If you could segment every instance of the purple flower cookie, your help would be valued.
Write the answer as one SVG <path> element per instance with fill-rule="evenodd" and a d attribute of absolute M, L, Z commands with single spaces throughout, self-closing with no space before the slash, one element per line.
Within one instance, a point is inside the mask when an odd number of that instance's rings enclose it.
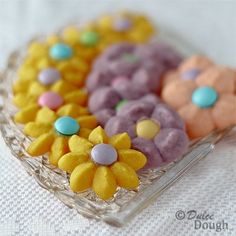
<path fill-rule="evenodd" d="M 188 138 L 185 129 L 184 123 L 177 113 L 174 111 L 167 105 L 159 101 L 153 101 L 151 97 L 148 94 L 149 98 L 144 98 L 134 101 L 130 101 L 125 104 L 117 111 L 117 115 L 112 117 L 106 122 L 105 129 L 108 135 L 112 135 L 123 132 L 127 132 L 132 139 L 132 147 L 141 151 L 148 157 L 148 161 L 145 167 L 148 168 L 155 168 L 171 162 L 179 158 L 186 152 L 188 145 Z"/>
<path fill-rule="evenodd" d="M 136 99 L 139 99 L 139 101 L 148 101 L 152 104 L 156 104 L 160 100 L 157 96 L 153 94 L 149 94 L 145 95 L 145 89 L 144 91 L 142 87 L 127 87 L 127 93 L 123 93 L 122 96 L 117 90 L 112 87 L 105 86 L 96 90 L 91 94 L 89 98 L 88 105 L 90 112 L 96 116 L 98 122 L 103 126 L 105 126 L 105 125 L 110 118 L 116 115 L 119 111 L 128 101 L 132 101 Z"/>
<path fill-rule="evenodd" d="M 154 43 L 139 45 L 135 45 L 127 43 L 120 43 L 110 47 L 100 56 L 95 61 L 92 72 L 88 77 L 86 84 L 87 88 L 90 93 L 104 86 L 112 86 L 119 93 L 123 96 L 130 88 L 137 89 L 142 86 L 142 93 L 157 92 L 160 88 L 162 75 L 167 71 L 177 67 L 183 58 L 179 55 L 175 50 L 164 44 L 160 43 Z"/>

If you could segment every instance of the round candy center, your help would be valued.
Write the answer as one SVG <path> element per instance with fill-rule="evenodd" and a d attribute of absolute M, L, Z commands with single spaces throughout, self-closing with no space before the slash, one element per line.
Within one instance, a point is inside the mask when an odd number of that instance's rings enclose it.
<path fill-rule="evenodd" d="M 91 159 L 96 163 L 102 165 L 107 165 L 107 166 L 112 164 L 113 163 L 117 161 L 118 156 L 116 151 L 114 147 L 108 144 L 98 144 L 94 146 L 91 151 Z"/>
<path fill-rule="evenodd" d="M 184 80 L 194 80 L 201 72 L 202 71 L 196 68 L 193 69 L 191 69 L 186 71 L 181 74 L 181 78 Z"/>
<path fill-rule="evenodd" d="M 196 105 L 201 108 L 208 108 L 214 106 L 218 98 L 218 95 L 215 89 L 211 87 L 206 86 L 204 87 L 200 87 L 195 90 L 192 95 L 192 102 Z"/>
<path fill-rule="evenodd" d="M 148 139 L 152 139 L 159 133 L 160 129 L 160 125 L 158 124 L 154 121 L 150 119 L 145 119 L 147 120 L 142 120 L 138 122 L 136 126 L 136 130 L 137 136 L 143 138 Z"/>
<path fill-rule="evenodd" d="M 60 72 L 57 70 L 52 68 L 49 68 L 41 70 L 38 76 L 38 80 L 39 80 L 41 84 L 46 85 L 50 85 L 54 83 L 59 80 L 61 76 L 60 77 Z"/>
<path fill-rule="evenodd" d="M 76 120 L 68 116 L 58 118 L 55 122 L 54 125 L 55 130 L 60 134 L 66 136 L 71 136 L 79 132 L 80 128 L 80 126 Z"/>
<path fill-rule="evenodd" d="M 131 53 L 123 53 L 122 55 L 122 59 L 127 62 L 130 63 L 136 63 L 137 62 L 139 58 L 138 57 Z"/>
<path fill-rule="evenodd" d="M 69 45 L 61 43 L 58 43 L 54 45 L 50 48 L 50 55 L 53 59 L 60 60 L 67 59 L 71 57 L 73 53 L 72 50 L 72 49 Z"/>
<path fill-rule="evenodd" d="M 130 29 L 133 25 L 132 21 L 130 19 L 118 17 L 119 18 L 115 19 L 114 24 L 114 29 L 117 31 L 126 31 Z"/>
<path fill-rule="evenodd" d="M 46 107 L 45 106 L 53 110 L 54 110 L 60 107 L 63 103 L 63 98 L 58 94 L 54 92 L 46 92 L 44 93 L 40 96 L 38 100 L 38 104 L 42 107 Z"/>
<path fill-rule="evenodd" d="M 99 40 L 99 36 L 96 32 L 90 31 L 86 31 L 88 32 L 85 32 L 81 35 L 80 40 L 82 44 L 89 46 L 93 46 L 97 44 Z"/>
<path fill-rule="evenodd" d="M 130 79 L 126 77 L 116 77 L 112 82 L 112 86 L 115 87 L 120 85 L 124 83 Z"/>
<path fill-rule="evenodd" d="M 129 101 L 125 99 L 124 99 L 119 102 L 118 103 L 115 108 L 117 112 L 118 111 L 122 108 L 120 107 L 122 107 Z"/>

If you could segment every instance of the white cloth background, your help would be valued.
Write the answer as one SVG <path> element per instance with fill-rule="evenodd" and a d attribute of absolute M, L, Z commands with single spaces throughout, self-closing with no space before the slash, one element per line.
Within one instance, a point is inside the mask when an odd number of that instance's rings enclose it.
<path fill-rule="evenodd" d="M 165 236 L 186 235 L 197 236 L 204 235 L 208 236 L 215 235 L 236 235 L 236 151 L 235 147 L 236 141 L 226 145 L 219 145 L 215 151 L 196 166 L 177 183 L 167 191 L 130 223 L 122 228 L 114 228 L 104 223 L 86 219 L 79 215 L 73 210 L 69 209 L 56 199 L 53 195 L 42 189 L 27 175 L 19 163 L 13 158 L 1 138 L 0 141 L 0 236 L 15 235 L 29 236 L 34 235 L 44 236 L 59 235 L 86 235 L 90 236 L 97 235 L 111 236 L 132 235 L 144 236 L 161 235 Z M 180 1 L 170 0 L 105 0 L 101 1 L 95 0 L 74 1 L 32 0 L 27 1 L 21 0 L 0 0 L 0 68 L 2 69 L 11 50 L 23 45 L 35 34 L 51 32 L 68 23 L 80 20 L 90 19 L 102 13 L 126 8 L 146 12 L 156 23 L 161 25 L 163 30 L 191 45 L 198 51 L 207 54 L 218 62 L 228 65 L 236 66 L 236 0 L 184 0 Z M 214 222 L 223 220 L 228 223 L 228 230 L 217 232 L 213 230 L 195 230 L 192 221 L 185 220 L 180 221 L 175 218 L 176 210 L 195 210 L 199 213 L 206 212 L 214 215 Z"/>

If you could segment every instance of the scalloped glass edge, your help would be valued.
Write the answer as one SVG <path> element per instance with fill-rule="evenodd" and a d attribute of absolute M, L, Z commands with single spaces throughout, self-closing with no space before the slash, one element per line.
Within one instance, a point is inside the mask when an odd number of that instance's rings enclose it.
<path fill-rule="evenodd" d="M 216 131 L 204 138 L 191 143 L 188 152 L 178 160 L 158 169 L 141 171 L 139 175 L 141 183 L 137 191 L 129 191 L 122 189 L 118 190 L 114 198 L 108 201 L 103 201 L 97 198 L 93 192 L 89 190 L 82 193 L 76 194 L 69 189 L 68 178 L 67 174 L 49 164 L 46 156 L 34 158 L 30 157 L 26 151 L 26 147 L 31 140 L 22 133 L 22 126 L 15 124 L 12 117 L 16 110 L 11 101 L 12 96 L 11 91 L 12 82 L 17 78 L 16 71 L 24 57 L 25 47 L 14 52 L 9 56 L 6 68 L 0 75 L 0 128 L 4 141 L 9 148 L 13 156 L 19 160 L 29 175 L 33 177 L 41 187 L 51 192 L 61 201 L 70 208 L 74 208 L 77 212 L 86 217 L 105 221 L 107 223 L 116 226 L 123 226 L 139 213 L 143 209 L 156 199 L 159 195 L 175 183 L 179 179 L 199 161 L 205 157 L 214 149 L 215 145 L 226 136 L 226 140 L 236 139 L 235 132 L 231 132 L 233 127 L 220 131 Z M 172 42 L 170 41 L 170 45 L 174 46 L 185 55 L 191 55 L 195 50 L 183 46 L 187 44 L 178 40 L 174 43 L 172 34 Z M 164 42 L 168 41 L 170 35 L 166 32 L 162 32 L 159 38 Z M 37 37 L 39 40 L 44 37 Z"/>

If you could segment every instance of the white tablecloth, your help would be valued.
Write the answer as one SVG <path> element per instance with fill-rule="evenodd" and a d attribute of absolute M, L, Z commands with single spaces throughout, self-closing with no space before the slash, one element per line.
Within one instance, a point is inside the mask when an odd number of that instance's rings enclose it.
<path fill-rule="evenodd" d="M 219 145 L 215 151 L 196 166 L 177 183 L 167 191 L 130 223 L 122 228 L 114 228 L 104 223 L 86 219 L 64 205 L 51 194 L 39 187 L 30 176 L 26 174 L 20 163 L 13 158 L 1 138 L 0 141 L 0 236 L 15 235 L 29 236 L 34 235 L 46 236 L 57 235 L 102 235 L 106 236 L 137 235 L 144 236 L 161 235 L 165 236 L 186 235 L 197 236 L 204 235 L 236 235 L 236 155 L 235 142 L 227 145 Z M 61 1 L 38 0 L 32 1 L 17 0 L 13 1 L 0 0 L 0 68 L 3 68 L 8 54 L 11 50 L 20 46 L 37 33 L 50 32 L 67 23 L 80 19 L 84 20 L 89 19 L 104 12 L 114 10 L 115 5 L 118 9 L 127 8 L 133 10 L 146 11 L 156 22 L 161 24 L 163 31 L 193 46 L 198 51 L 203 52 L 212 57 L 218 62 L 236 66 L 236 1 L 232 0 L 184 0 L 180 1 L 168 0 L 164 1 L 152 0 L 123 0 L 111 1 L 107 0 Z M 186 212 L 190 210 L 196 210 L 198 214 L 208 214 L 213 215 L 213 222 L 224 221 L 227 225 L 227 229 L 217 232 L 213 229 L 194 229 L 194 220 L 177 220 L 175 214 L 180 210 Z M 171 38 L 170 42 L 176 40 Z"/>

